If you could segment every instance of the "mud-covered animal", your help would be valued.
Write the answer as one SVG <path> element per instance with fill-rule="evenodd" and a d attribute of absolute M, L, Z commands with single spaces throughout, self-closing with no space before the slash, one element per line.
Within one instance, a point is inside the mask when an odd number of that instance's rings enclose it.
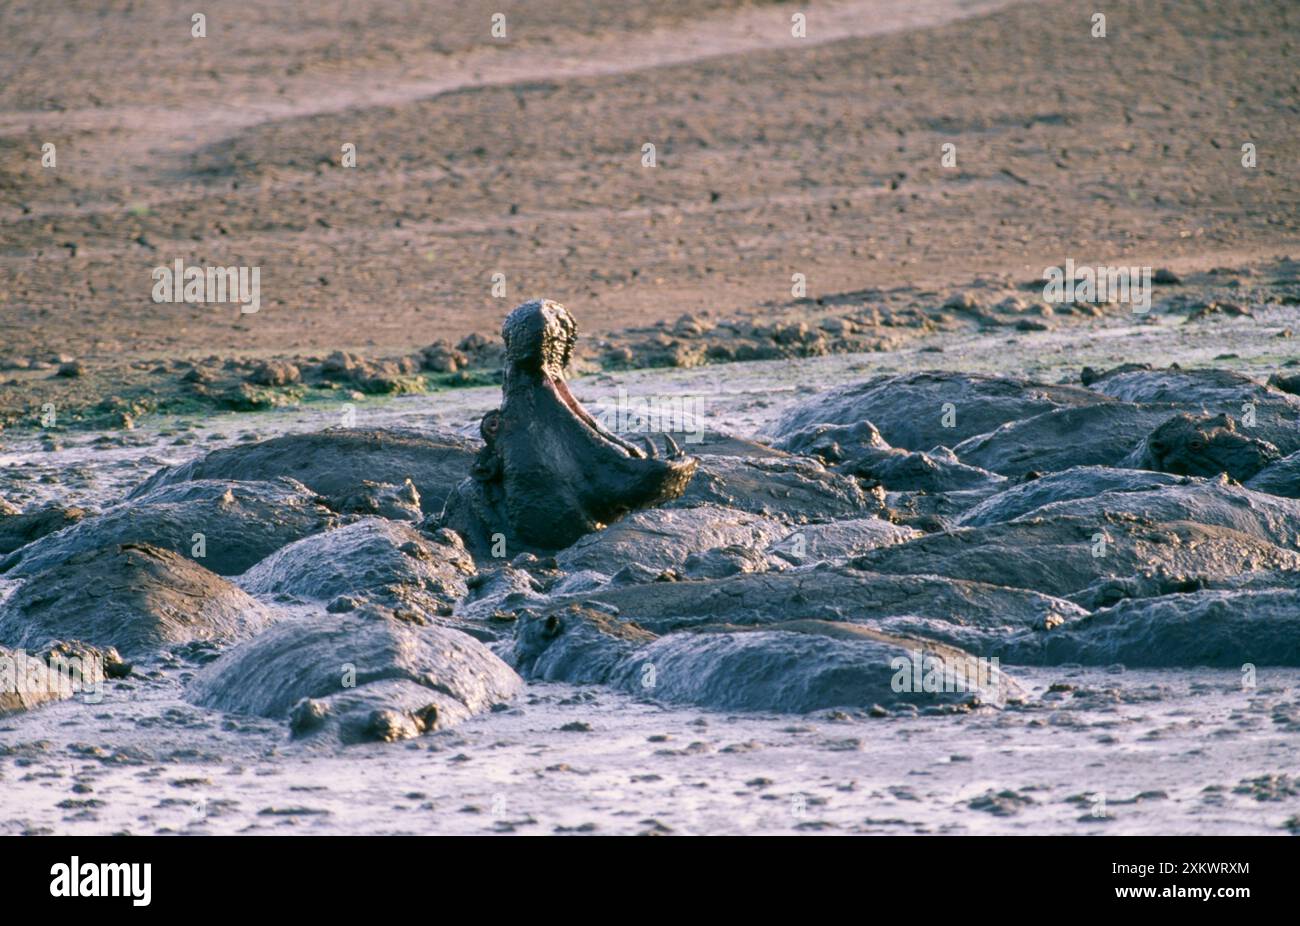
<path fill-rule="evenodd" d="M 1249 479 L 1282 456 L 1277 447 L 1269 442 L 1242 432 L 1232 417 L 1223 414 L 1212 416 L 1198 416 L 1179 414 L 1160 424 L 1124 462 L 1137 468 L 1181 475 L 1216 476 L 1222 472 L 1241 482 Z"/>
<path fill-rule="evenodd" d="M 480 554 L 491 550 L 494 533 L 503 536 L 509 553 L 557 551 L 633 510 L 666 501 L 680 495 L 696 471 L 697 463 L 668 438 L 663 453 L 648 438 L 644 450 L 605 429 L 572 395 L 564 378 L 576 339 L 576 321 L 562 305 L 548 300 L 535 300 L 518 306 L 504 322 L 505 360 L 502 406 L 483 417 L 481 431 L 485 446 L 475 459 L 470 476 L 458 485 L 438 522 L 461 533 L 470 548 Z"/>
<path fill-rule="evenodd" d="M 523 615 L 512 658 L 526 678 L 584 684 L 603 684 L 656 700 L 721 710 L 804 713 L 825 708 L 950 704 L 970 701 L 997 705 L 1021 696 L 1020 688 L 997 667 L 955 647 L 918 638 L 891 634 L 856 624 L 818 620 L 787 620 L 765 626 L 710 625 L 660 636 L 595 608 L 570 605 L 541 614 Z"/>
<path fill-rule="evenodd" d="M 838 472 L 881 485 L 891 491 L 947 492 L 996 485 L 1004 480 L 995 474 L 963 462 L 949 448 L 937 447 L 931 451 L 908 451 L 888 446 L 872 422 L 863 420 L 850 425 L 821 424 L 786 435 L 776 446 L 790 452 L 814 456 Z"/>
<path fill-rule="evenodd" d="M 1284 455 L 1300 450 L 1300 397 L 1260 383 L 1243 374 L 1223 369 L 1183 369 L 1173 366 L 1165 370 L 1131 369 L 1108 372 L 1093 382 L 1091 390 L 1130 403 L 1161 403 L 1176 406 L 1175 410 L 1194 416 L 1230 415 L 1236 419 L 1239 432 L 1272 444 Z"/>
<path fill-rule="evenodd" d="M 1133 492 L 1179 484 L 1183 478 L 1169 474 L 1096 466 L 1079 466 L 1024 481 L 982 502 L 960 516 L 956 524 L 965 527 L 978 527 L 1012 520 L 1043 506 L 1074 499 L 1089 498 L 1105 493 Z"/>
<path fill-rule="evenodd" d="M 369 604 L 386 608 L 411 620 L 426 622 L 451 613 L 454 603 L 466 594 L 466 578 L 474 573 L 474 565 L 455 532 L 443 531 L 434 539 L 420 533 L 407 523 L 369 516 L 341 528 L 306 537 L 277 551 L 239 577 L 238 585 L 259 598 L 293 602 L 327 602 L 332 611 L 348 611 Z"/>
<path fill-rule="evenodd" d="M 774 437 L 785 438 L 800 430 L 823 424 L 848 425 L 868 418 L 891 447 L 922 451 L 941 445 L 951 447 L 968 438 L 989 432 L 1008 422 L 1017 421 L 1055 409 L 1107 403 L 1112 400 L 1081 387 L 1040 383 L 1013 377 L 945 371 L 926 371 L 878 377 L 825 392 L 795 405 L 783 415 L 772 432 Z"/>
<path fill-rule="evenodd" d="M 0 562 L 0 572 L 22 577 L 52 566 L 82 552 L 114 544 L 133 543 L 148 544 L 195 558 L 195 562 L 220 575 L 237 575 L 276 550 L 296 540 L 334 526 L 339 518 L 312 492 L 292 478 L 279 478 L 267 481 L 198 480 L 159 487 L 111 507 L 98 516 L 87 517 L 16 550 Z"/>
<path fill-rule="evenodd" d="M 1108 665 L 1118 663 L 1135 667 L 1174 667 L 1207 666 L 1238 669 L 1247 664 L 1262 666 L 1300 666 L 1300 590 L 1282 588 L 1239 590 L 1206 589 L 1119 602 L 1051 635 L 1020 635 L 1009 644 L 1003 658 L 1008 662 L 1054 665 L 1069 663 Z"/>
<path fill-rule="evenodd" d="M 761 574 L 742 574 L 716 579 L 609 587 L 572 595 L 571 599 L 605 609 L 657 635 L 710 624 L 762 627 L 792 620 L 843 622 L 872 627 L 885 632 L 919 636 L 986 654 L 1018 631 L 1046 632 L 1083 617 L 1087 613 L 1075 604 L 1038 592 L 969 580 L 958 580 L 930 575 L 894 575 L 840 566 L 828 568 Z"/>
<path fill-rule="evenodd" d="M 1150 432 L 1178 410 L 1172 406 L 1135 405 L 1117 402 L 1057 409 L 1003 425 L 988 433 L 967 439 L 952 448 L 957 457 L 965 463 L 1011 477 L 1022 476 L 1032 472 L 1054 472 L 1077 466 L 1117 466 Z"/>
<path fill-rule="evenodd" d="M 1262 469 L 1245 483 L 1250 488 L 1271 494 L 1300 499 L 1300 450 L 1278 461 L 1271 463 Z"/>
<path fill-rule="evenodd" d="M 817 460 L 799 457 L 750 458 L 699 454 L 697 472 L 680 496 L 664 503 L 665 507 L 682 508 L 711 505 L 743 511 L 796 523 L 827 519 L 849 518 L 882 511 L 883 505 L 880 497 L 867 492 L 855 478 L 828 469 Z"/>
<path fill-rule="evenodd" d="M 346 505 L 368 481 L 403 486 L 408 479 L 413 485 L 415 502 L 421 505 L 425 514 L 437 514 L 473 459 L 475 449 L 468 440 L 452 434 L 398 429 L 337 429 L 308 433 L 288 434 L 263 441 L 224 448 L 179 466 L 159 470 L 130 494 L 135 499 L 162 486 L 193 480 L 269 480 L 279 476 L 291 477 L 319 494 Z"/>
<path fill-rule="evenodd" d="M 226 580 L 179 554 L 143 544 L 123 543 L 82 552 L 32 576 L 0 606 L 0 645 L 33 649 L 61 640 L 77 640 L 96 647 L 114 647 L 126 658 L 148 657 L 171 645 L 199 641 L 221 644 L 244 640 L 271 625 L 275 613 Z"/>
<path fill-rule="evenodd" d="M 56 532 L 74 524 L 83 519 L 88 512 L 78 507 L 65 507 L 57 505 L 49 505 L 25 512 L 21 512 L 5 503 L 0 508 L 0 555 L 7 554 L 48 534 Z"/>
<path fill-rule="evenodd" d="M 193 703 L 219 710 L 287 720 L 294 736 L 330 733 L 344 743 L 399 740 L 445 728 L 514 698 L 522 684 L 518 676 L 484 645 L 465 634 L 443 627 L 415 625 L 373 615 L 326 615 L 285 621 L 202 669 L 186 693 Z"/>

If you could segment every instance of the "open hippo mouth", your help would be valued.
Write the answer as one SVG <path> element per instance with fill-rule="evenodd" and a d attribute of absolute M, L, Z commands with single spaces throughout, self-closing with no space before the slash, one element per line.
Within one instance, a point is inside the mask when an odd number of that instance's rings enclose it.
<path fill-rule="evenodd" d="M 633 459 L 654 459 L 658 457 L 658 450 L 649 435 L 643 435 L 644 450 L 627 441 L 608 430 L 588 412 L 572 394 L 563 378 L 546 375 L 543 381 L 544 386 L 553 391 L 560 402 L 584 425 L 592 432 L 596 438 L 609 444 L 618 451 Z M 667 460 L 684 459 L 685 454 L 670 434 L 662 433 L 667 447 Z"/>
<path fill-rule="evenodd" d="M 530 547 L 560 550 L 591 530 L 598 529 L 629 511 L 675 498 L 682 493 L 697 468 L 697 461 L 685 454 L 670 435 L 663 435 L 665 446 L 662 454 L 648 434 L 643 437 L 644 449 L 610 431 L 586 410 L 570 390 L 564 377 L 576 343 L 577 324 L 564 306 L 546 299 L 522 304 L 507 317 L 502 329 L 506 350 L 502 408 L 485 419 L 483 433 L 498 464 L 484 470 L 484 474 L 500 481 L 500 509 L 514 536 Z"/>

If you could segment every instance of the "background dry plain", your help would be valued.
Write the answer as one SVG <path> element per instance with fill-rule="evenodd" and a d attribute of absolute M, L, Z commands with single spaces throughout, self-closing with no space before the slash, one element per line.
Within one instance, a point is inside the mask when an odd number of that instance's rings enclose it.
<path fill-rule="evenodd" d="M 88 404 L 119 388 L 166 388 L 142 375 L 143 361 L 323 353 L 338 349 L 388 356 L 477 331 L 493 337 L 510 305 L 539 294 L 567 303 L 590 333 L 699 313 L 800 317 L 811 304 L 790 298 L 791 273 L 804 273 L 814 299 L 903 286 L 921 303 L 977 278 L 1029 281 L 1062 262 L 1165 265 L 1183 273 L 1294 252 L 1300 215 L 1300 88 L 1294 58 L 1300 7 L 1284 0 L 1224 3 L 1166 0 L 1108 2 L 1106 38 L 1090 36 L 1094 2 L 950 0 L 813 3 L 668 2 L 654 3 L 272 2 L 212 4 L 203 40 L 189 37 L 190 4 L 153 0 L 128 3 L 8 3 L 0 12 L 0 359 L 0 413 L 15 425 L 46 400 Z M 232 306 L 154 304 L 149 270 L 180 258 L 192 264 L 261 266 L 263 310 L 241 317 Z M 507 39 L 492 38 L 489 18 L 498 7 L 507 14 Z M 81 379 L 54 376 L 60 358 L 81 360 Z M 790 37 L 790 15 L 807 12 L 808 38 Z M 57 169 L 41 167 L 41 145 L 57 144 Z M 1258 167 L 1241 167 L 1241 144 L 1257 145 Z M 356 144 L 357 167 L 339 167 L 341 145 Z M 940 166 L 940 147 L 955 144 L 957 167 Z M 643 143 L 657 145 L 657 167 L 642 167 Z M 504 301 L 490 292 L 494 272 L 508 281 Z"/>

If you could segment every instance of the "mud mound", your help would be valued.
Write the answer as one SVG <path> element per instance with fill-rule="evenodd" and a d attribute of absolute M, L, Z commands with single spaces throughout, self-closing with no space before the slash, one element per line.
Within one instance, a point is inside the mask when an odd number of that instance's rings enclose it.
<path fill-rule="evenodd" d="M 618 687 L 670 703 L 686 703 L 719 710 L 770 711 L 799 713 L 841 707 L 857 708 L 972 704 L 1001 704 L 1020 693 L 1017 685 L 997 669 L 984 675 L 974 657 L 958 649 L 923 640 L 880 633 L 863 627 L 811 621 L 782 623 L 771 629 L 672 634 L 638 650 L 616 669 L 611 682 Z"/>
<path fill-rule="evenodd" d="M 1246 482 L 1247 487 L 1270 494 L 1292 498 L 1300 498 L 1300 452 L 1296 452 L 1263 468 Z"/>
<path fill-rule="evenodd" d="M 1002 425 L 992 432 L 967 439 L 952 449 L 963 462 L 1007 476 L 1022 476 L 1031 472 L 1054 472 L 1077 466 L 1117 466 L 1154 429 L 1170 416 L 1172 407 L 1142 406 L 1118 403 L 1058 409 Z"/>
<path fill-rule="evenodd" d="M 833 621 L 860 624 L 887 631 L 918 633 L 930 638 L 982 652 L 1020 630 L 1049 630 L 1085 616 L 1086 610 L 1061 599 L 1030 591 L 981 582 L 922 575 L 889 575 L 841 567 L 755 575 L 740 575 L 704 581 L 676 582 L 603 589 L 571 597 L 604 609 L 657 634 L 710 624 L 765 626 L 796 619 Z"/>
<path fill-rule="evenodd" d="M 276 550 L 300 538 L 332 527 L 338 520 L 305 486 L 289 478 L 266 482 L 237 482 L 205 480 L 162 486 L 106 510 L 101 515 L 84 519 L 69 528 L 46 536 L 12 553 L 0 566 L 14 576 L 29 576 L 85 551 L 122 543 L 148 544 L 186 556 L 221 576 L 241 573 Z"/>
<path fill-rule="evenodd" d="M 844 561 L 878 547 L 904 542 L 921 535 L 915 528 L 898 525 L 877 517 L 871 517 L 804 525 L 786 534 L 780 541 L 769 548 L 768 553 L 796 566 L 812 563 Z"/>
<path fill-rule="evenodd" d="M 994 579 L 1000 584 L 1060 597 L 1079 595 L 1096 583 L 1159 570 L 1172 575 L 1214 578 L 1260 569 L 1300 568 L 1300 555 L 1231 529 L 1182 521 L 1157 522 L 1125 514 L 1102 513 L 1093 517 L 1062 515 L 1038 517 L 1031 514 L 1015 521 L 927 536 L 902 544 L 873 551 L 853 561 L 858 567 L 876 572 L 932 575 L 971 580 Z"/>
<path fill-rule="evenodd" d="M 704 505 L 728 508 L 795 523 L 857 516 L 881 510 L 881 503 L 865 492 L 853 478 L 830 471 L 814 460 L 795 458 L 782 459 L 776 458 L 758 459 L 700 455 L 698 470 L 680 497 L 662 507 L 686 508 Z"/>
<path fill-rule="evenodd" d="M 424 535 L 405 523 L 367 517 L 347 526 L 313 535 L 282 548 L 247 571 L 237 582 L 254 596 L 299 602 L 312 601 L 330 602 L 333 610 L 347 611 L 369 601 L 423 620 L 450 614 L 455 602 L 466 595 L 466 578 L 474 573 L 474 564 L 455 533 L 443 532 L 436 539 Z"/>
<path fill-rule="evenodd" d="M 143 544 L 130 543 L 109 546 L 76 554 L 52 568 L 36 573 L 0 606 L 0 644 L 32 650 L 58 640 L 77 640 L 98 647 L 114 647 L 126 658 L 147 656 L 166 646 L 198 640 L 227 643 L 247 638 L 273 623 L 274 613 L 223 578 L 177 554 Z"/>
<path fill-rule="evenodd" d="M 440 512 L 446 498 L 469 469 L 476 447 L 456 435 L 410 431 L 338 429 L 311 433 L 285 435 L 256 443 L 224 448 L 178 467 L 158 471 L 130 494 L 135 499 L 158 487 L 197 479 L 266 480 L 281 476 L 292 477 L 322 496 L 338 496 L 355 491 L 364 481 L 403 484 L 408 478 L 418 491 L 422 510 L 427 514 Z"/>
<path fill-rule="evenodd" d="M 1007 649 L 1007 659 L 1024 663 L 1059 664 L 1066 661 L 1099 666 L 1116 663 L 1134 667 L 1184 667 L 1203 666 L 1242 669 L 1245 665 L 1274 666 L 1300 666 L 1300 589 L 1276 589 L 1247 591 L 1209 590 L 1122 602 L 1054 634 L 1016 641 Z"/>
<path fill-rule="evenodd" d="M 982 502 L 959 517 L 960 526 L 978 527 L 1011 520 L 1048 504 L 1093 496 L 1102 493 L 1141 491 L 1162 486 L 1183 484 L 1186 477 L 1132 470 L 1090 466 L 1070 468 L 1016 485 Z"/>
<path fill-rule="evenodd" d="M 741 547 L 760 557 L 767 547 L 789 532 L 788 528 L 774 520 L 745 512 L 704 505 L 687 509 L 653 509 L 634 513 L 605 529 L 587 536 L 556 556 L 559 567 L 570 572 L 586 569 L 613 575 L 631 562 L 653 572 L 683 569 L 689 560 L 722 548 Z"/>
<path fill-rule="evenodd" d="M 1095 495 L 1049 503 L 1021 517 L 1047 519 L 1064 516 L 1099 519 L 1114 515 L 1127 515 L 1153 523 L 1163 524 L 1179 521 L 1228 528 L 1264 542 L 1292 550 L 1300 549 L 1300 502 L 1253 491 L 1220 478 L 1212 480 L 1187 479 L 1178 484 L 1154 487 L 1133 491 L 1106 491 Z"/>
<path fill-rule="evenodd" d="M 435 626 L 417 627 L 382 617 L 324 616 L 283 622 L 204 668 L 189 687 L 188 698 L 197 705 L 224 711 L 288 720 L 296 736 L 330 730 L 343 742 L 399 739 L 448 727 L 516 696 L 521 684 L 517 675 L 478 641 L 457 631 Z"/>
<path fill-rule="evenodd" d="M 865 418 L 874 423 L 890 446 L 912 450 L 928 450 L 940 445 L 951 447 L 965 439 L 989 432 L 1004 424 L 1061 408 L 1103 404 L 1109 400 L 1081 387 L 1043 384 L 1011 377 L 937 371 L 874 378 L 858 384 L 828 391 L 797 405 L 783 414 L 772 434 L 782 439 L 800 430 L 823 424 L 850 425 Z"/>
<path fill-rule="evenodd" d="M 955 648 L 847 624 L 818 621 L 788 621 L 761 629 L 714 626 L 657 637 L 640 627 L 615 620 L 600 611 L 573 605 L 547 614 L 524 616 L 516 642 L 514 660 L 526 677 L 556 681 L 607 684 L 653 700 L 724 710 L 804 713 L 827 708 L 971 703 L 1000 703 L 1020 692 L 998 669 L 979 665 L 970 655 Z M 927 672 L 934 684 L 913 684 Z"/>

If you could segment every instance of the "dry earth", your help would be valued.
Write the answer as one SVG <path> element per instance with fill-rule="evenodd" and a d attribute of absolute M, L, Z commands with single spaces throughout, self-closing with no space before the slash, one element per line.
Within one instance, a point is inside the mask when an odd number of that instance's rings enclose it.
<path fill-rule="evenodd" d="M 509 305 L 540 293 L 566 302 L 597 333 L 694 314 L 798 322 L 827 300 L 869 312 L 888 293 L 906 307 L 937 310 L 948 288 L 984 279 L 1018 284 L 1064 262 L 1168 266 L 1183 274 L 1295 251 L 1299 193 L 1295 45 L 1300 9 L 1288 2 L 1118 2 L 1107 5 L 1107 37 L 1091 37 L 1092 3 L 954 0 L 755 4 L 665 2 L 642 9 L 554 0 L 507 9 L 507 38 L 492 38 L 489 4 L 388 2 L 369 3 L 364 17 L 342 3 L 234 3 L 209 16 L 206 39 L 189 37 L 189 8 L 165 1 L 119 5 L 17 3 L 0 11 L 0 365 L 14 367 L 0 386 L 0 417 L 15 424 L 50 402 L 75 410 L 123 392 L 140 410 L 173 387 L 146 375 L 157 360 L 323 354 L 340 348 L 374 356 L 400 354 L 475 330 L 491 336 Z M 263 309 L 242 317 L 233 306 L 154 304 L 149 270 L 180 258 L 191 264 L 260 266 Z M 791 274 L 805 274 L 810 300 L 791 299 Z M 793 13 L 807 12 L 807 39 L 790 37 Z M 56 144 L 57 167 L 41 167 L 41 144 Z M 342 144 L 356 144 L 357 167 L 340 167 Z M 80 379 L 54 375 L 69 358 L 80 360 Z M 1258 166 L 1242 167 L 1242 143 L 1256 144 Z M 656 144 L 656 167 L 641 166 L 644 143 Z M 956 166 L 941 166 L 942 144 L 956 145 Z M 505 274 L 506 298 L 493 298 L 491 278 Z"/>

